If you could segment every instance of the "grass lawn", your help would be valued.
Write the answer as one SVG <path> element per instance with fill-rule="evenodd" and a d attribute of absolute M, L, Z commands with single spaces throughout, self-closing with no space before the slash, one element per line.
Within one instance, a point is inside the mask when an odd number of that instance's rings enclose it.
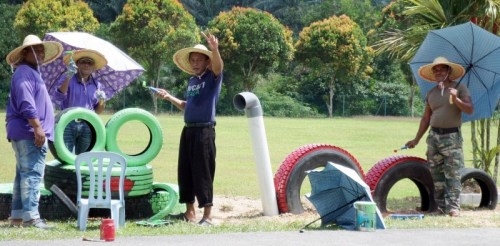
<path fill-rule="evenodd" d="M 392 150 L 402 146 L 415 136 L 419 123 L 419 118 L 380 117 L 366 117 L 319 119 L 297 119 L 264 117 L 264 121 L 273 173 L 277 170 L 287 155 L 301 146 L 314 143 L 335 145 L 352 154 L 360 163 L 365 173 L 378 161 L 396 154 Z M 214 187 L 216 195 L 237 196 L 244 196 L 256 199 L 260 197 L 258 180 L 247 119 L 243 114 L 237 117 L 217 117 L 217 167 Z M 158 182 L 177 183 L 176 174 L 179 135 L 183 126 L 182 115 L 157 115 L 163 129 L 163 146 L 158 156 L 150 163 L 154 170 L 154 180 Z M 123 126 L 118 135 L 118 142 L 123 151 L 129 154 L 138 153 L 146 146 L 149 140 L 147 128 L 139 122 L 129 122 Z M 2 168 L 0 175 L 0 183 L 12 183 L 14 176 L 14 155 L 10 144 L 6 141 L 5 130 L 0 130 L 0 164 Z M 306 221 L 299 221 L 282 224 L 275 224 L 264 221 L 256 222 L 250 225 L 223 226 L 211 230 L 215 232 L 236 231 L 275 230 L 288 230 L 300 228 Z M 170 232 L 157 232 L 132 225 L 119 233 L 125 235 L 150 235 L 170 233 L 177 234 L 197 233 L 198 229 L 187 229 L 180 225 Z M 390 198 L 401 198 L 418 194 L 417 189 L 411 182 L 401 181 L 391 190 Z M 58 223 L 58 227 L 68 228 L 48 238 L 71 237 L 81 235 L 74 228 L 74 221 Z M 464 124 L 463 129 L 466 166 L 471 167 L 470 124 Z M 397 154 L 409 155 L 425 158 L 425 138 L 415 149 L 399 151 Z M 8 230 L 0 235 L 0 239 L 29 238 L 30 233 L 17 235 L 16 230 Z M 414 225 L 413 227 L 424 227 L 441 222 L 437 219 L 423 225 Z M 112 115 L 101 115 L 104 124 Z M 53 160 L 53 155 L 49 154 L 46 160 Z M 5 119 L 5 113 L 0 113 L 0 118 Z M 405 228 L 397 223 L 393 227 Z M 496 134 L 497 129 L 491 131 Z"/>
<path fill-rule="evenodd" d="M 415 156 L 425 158 L 425 138 L 416 148 L 409 150 L 404 150 L 394 153 L 394 149 L 401 147 L 409 140 L 413 138 L 417 130 L 419 122 L 419 118 L 373 117 L 318 119 L 306 119 L 274 118 L 266 117 L 264 121 L 273 173 L 277 170 L 286 156 L 301 146 L 316 143 L 335 145 L 345 150 L 354 156 L 361 165 L 365 174 L 378 161 L 396 154 Z M 217 134 L 216 138 L 217 150 L 217 168 L 215 182 L 215 194 L 221 194 L 256 198 L 260 196 L 255 162 L 254 161 L 251 138 L 246 117 L 242 115 L 238 117 L 217 117 Z M 182 115 L 159 115 L 157 117 L 162 127 L 163 133 L 163 146 L 159 154 L 151 163 L 154 169 L 154 180 L 160 182 L 177 183 L 176 173 L 179 136 L 183 125 Z M 133 121 L 123 125 L 118 134 L 118 144 L 127 155 L 137 153 L 144 149 L 149 140 L 147 128 L 140 122 Z M 13 180 L 15 159 L 10 143 L 6 142 L 5 130 L 1 130 L 0 135 L 0 164 L 3 170 L 0 174 L 0 183 L 9 183 Z M 471 161 L 470 125 L 466 123 L 463 127 L 464 143 L 464 152 L 467 166 L 471 166 Z M 111 115 L 102 115 L 103 123 L 107 122 Z M 46 160 L 53 160 L 53 155 L 49 154 Z M 0 118 L 5 118 L 5 114 L 0 112 Z"/>

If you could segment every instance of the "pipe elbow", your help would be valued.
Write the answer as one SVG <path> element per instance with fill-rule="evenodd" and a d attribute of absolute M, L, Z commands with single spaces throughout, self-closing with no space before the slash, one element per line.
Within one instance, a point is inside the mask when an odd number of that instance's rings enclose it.
<path fill-rule="evenodd" d="M 252 117 L 263 116 L 263 114 L 260 102 L 256 95 L 250 92 L 242 92 L 234 96 L 233 101 L 234 106 L 239 110 L 245 110 L 247 117 Z"/>

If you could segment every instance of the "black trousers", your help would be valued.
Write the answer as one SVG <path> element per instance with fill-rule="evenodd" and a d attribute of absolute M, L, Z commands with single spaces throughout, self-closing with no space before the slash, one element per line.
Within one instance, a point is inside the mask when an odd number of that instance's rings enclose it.
<path fill-rule="evenodd" d="M 179 203 L 194 203 L 196 197 L 199 208 L 213 206 L 213 184 L 216 165 L 215 160 L 216 156 L 215 135 L 215 127 L 184 127 L 181 135 L 179 152 L 178 165 Z"/>

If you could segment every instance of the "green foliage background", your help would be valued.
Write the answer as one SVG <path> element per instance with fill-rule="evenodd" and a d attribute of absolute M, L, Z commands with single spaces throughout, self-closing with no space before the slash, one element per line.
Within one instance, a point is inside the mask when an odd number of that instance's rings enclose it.
<path fill-rule="evenodd" d="M 387 1 L 351 0 L 297 1 L 271 1 L 249 0 L 238 1 L 222 0 L 207 1 L 201 0 L 156 0 L 138 1 L 112 0 L 108 1 L 88 0 L 58 0 L 46 1 L 40 0 L 14 1 L 0 0 L 3 8 L 7 8 L 0 17 L 0 56 L 5 57 L 9 51 L 18 46 L 26 34 L 33 32 L 41 36 L 50 31 L 86 31 L 112 42 L 144 66 L 147 70 L 140 78 L 108 102 L 107 110 L 115 111 L 128 107 L 140 107 L 158 113 L 164 112 L 179 113 L 172 105 L 163 101 L 158 101 L 139 85 L 143 80 L 152 85 L 166 88 L 179 97 L 183 97 L 188 75 L 181 72 L 172 64 L 171 56 L 177 49 L 205 41 L 199 37 L 199 31 L 208 29 L 220 37 L 223 57 L 226 64 L 223 89 L 217 109 L 219 115 L 232 115 L 239 114 L 232 104 L 233 96 L 242 91 L 250 90 L 260 97 L 268 115 L 295 117 L 328 117 L 328 109 L 325 103 L 325 91 L 318 84 L 331 78 L 327 74 L 340 69 L 332 70 L 325 62 L 310 64 L 323 69 L 320 74 L 304 73 L 305 64 L 294 59 L 295 47 L 300 32 L 313 23 L 336 16 L 346 15 L 360 27 L 355 38 L 362 41 L 367 48 L 374 36 L 367 35 L 382 18 L 381 11 Z M 388 57 L 353 61 L 347 68 L 361 67 L 373 68 L 369 76 L 362 76 L 358 73 L 343 79 L 334 85 L 333 112 L 334 116 L 371 115 L 409 115 L 411 111 L 406 97 L 412 97 L 411 74 L 400 68 L 406 66 Z M 4 109 L 11 70 L 3 62 L 0 68 L 0 107 Z M 380 91 L 385 88 L 390 88 L 391 93 Z M 312 54 L 321 56 L 324 52 L 320 51 Z M 342 71 L 339 75 L 348 75 Z"/>

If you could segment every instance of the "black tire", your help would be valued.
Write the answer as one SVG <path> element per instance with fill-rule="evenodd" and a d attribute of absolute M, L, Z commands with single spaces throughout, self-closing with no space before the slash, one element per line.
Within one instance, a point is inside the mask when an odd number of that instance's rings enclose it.
<path fill-rule="evenodd" d="M 152 207 L 150 203 L 150 198 L 151 196 L 152 195 L 149 194 L 145 195 L 132 197 L 128 197 L 125 199 L 126 207 L 126 218 L 129 219 L 142 219 L 151 217 L 153 215 L 153 211 Z"/>
<path fill-rule="evenodd" d="M 69 218 L 76 218 L 76 216 L 72 216 L 71 212 L 58 197 L 54 195 L 48 190 L 42 189 L 39 201 L 39 208 L 40 216 L 45 219 L 50 220 L 61 220 Z M 6 220 L 10 216 L 12 203 L 12 193 L 0 193 L 0 220 Z"/>
<path fill-rule="evenodd" d="M 365 181 L 371 189 L 374 200 L 381 212 L 387 212 L 387 197 L 394 184 L 403 179 L 408 178 L 416 185 L 419 191 L 421 200 L 421 211 L 434 211 L 436 207 L 434 196 L 434 186 L 429 167 L 426 160 L 418 157 L 402 156 L 394 156 L 382 160 L 376 163 L 368 172 L 365 178 Z"/>
<path fill-rule="evenodd" d="M 85 108 L 77 107 L 72 107 L 61 111 L 56 117 L 56 122 L 54 132 L 54 142 L 49 142 L 49 148 L 53 156 L 58 160 L 63 163 L 74 165 L 76 157 L 76 155 L 67 148 L 64 142 L 64 130 L 70 122 L 76 119 L 80 119 L 86 121 L 95 137 L 91 142 L 90 151 L 102 151 L 105 149 L 106 141 L 106 129 L 100 117 L 93 111 Z"/>
<path fill-rule="evenodd" d="M 495 209 L 497 204 L 498 198 L 498 193 L 497 188 L 493 180 L 490 175 L 489 175 L 484 171 L 479 169 L 471 168 L 462 168 L 460 171 L 461 179 L 461 183 L 464 184 L 467 180 L 472 179 L 477 182 L 481 190 L 481 194 L 482 194 L 480 203 L 478 208 L 487 208 L 493 210 Z"/>
<path fill-rule="evenodd" d="M 48 195 L 41 195 L 39 202 L 39 208 L 40 216 L 48 220 L 64 220 L 70 218 L 76 218 L 65 204 L 58 197 L 53 194 Z"/>
<path fill-rule="evenodd" d="M 280 213 L 285 213 L 289 212 L 295 214 L 303 213 L 304 209 L 300 199 L 300 190 L 303 182 L 306 176 L 306 171 L 326 166 L 328 162 L 336 163 L 354 169 L 362 178 L 364 175 L 363 171 L 357 160 L 348 152 L 338 147 L 324 144 L 309 144 L 301 147 L 295 150 L 285 158 L 274 177 L 275 188 L 277 196 L 278 208 Z"/>
<path fill-rule="evenodd" d="M 106 143 L 106 150 L 118 153 L 125 157 L 127 161 L 127 167 L 141 166 L 149 163 L 157 156 L 161 149 L 163 144 L 163 133 L 160 124 L 156 118 L 149 112 L 139 108 L 128 108 L 119 111 L 112 116 L 106 125 L 107 136 Z M 133 120 L 137 120 L 144 124 L 149 129 L 149 142 L 145 149 L 139 153 L 131 155 L 124 153 L 123 152 L 118 145 L 117 140 L 117 135 L 121 127 L 127 122 Z"/>
<path fill-rule="evenodd" d="M 141 219 L 148 218 L 153 215 L 153 211 L 150 202 L 150 194 L 145 195 L 132 197 L 125 197 L 125 214 L 127 220 Z M 89 217 L 110 217 L 110 209 L 100 209 L 92 208 L 89 212 Z"/>
<path fill-rule="evenodd" d="M 6 193 L 0 193 L 0 220 L 6 220 L 10 216 L 11 210 L 12 198 L 12 194 Z"/>
<path fill-rule="evenodd" d="M 70 211 L 73 215 L 73 216 L 77 217 L 78 215 L 78 209 L 74 202 L 58 187 L 56 185 L 52 185 L 50 189 L 52 191 L 53 195 L 57 196 L 65 205 Z"/>

